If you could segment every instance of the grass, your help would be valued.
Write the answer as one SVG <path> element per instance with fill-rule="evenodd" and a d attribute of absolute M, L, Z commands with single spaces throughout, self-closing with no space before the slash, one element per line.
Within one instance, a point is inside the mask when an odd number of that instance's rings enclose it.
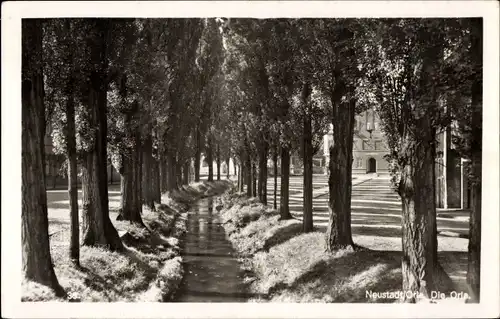
<path fill-rule="evenodd" d="M 247 271 L 247 281 L 251 293 L 261 297 L 253 298 L 250 302 L 323 302 L 376 303 L 399 302 L 398 298 L 387 299 L 377 298 L 377 293 L 387 292 L 398 293 L 402 285 L 401 260 L 401 238 L 354 235 L 354 240 L 360 248 L 339 250 L 333 254 L 325 252 L 325 232 L 301 233 L 301 221 L 294 219 L 281 221 L 277 212 L 257 202 L 255 198 L 246 198 L 244 194 L 229 192 L 220 198 L 223 207 L 221 214 L 228 238 L 240 255 L 241 267 Z M 438 252 L 442 265 L 457 265 L 455 269 L 445 268 L 452 279 L 460 270 L 466 253 L 461 251 L 463 244 L 460 239 L 439 237 L 439 248 L 446 250 Z M 456 285 L 456 292 L 467 291 L 463 285 Z M 464 300 L 453 300 L 449 298 L 445 301 L 464 302 Z"/>
<path fill-rule="evenodd" d="M 57 278 L 68 294 L 68 300 L 85 302 L 142 301 L 157 302 L 169 300 L 178 288 L 183 276 L 182 259 L 180 255 L 179 239 L 186 231 L 187 212 L 189 204 L 200 198 L 223 192 L 231 183 L 225 181 L 205 182 L 192 184 L 162 196 L 162 204 L 156 206 L 156 212 L 144 207 L 142 218 L 146 227 L 125 221 L 115 221 L 119 207 L 119 197 L 110 195 L 110 217 L 125 246 L 125 251 L 119 253 L 100 248 L 82 246 L 80 250 L 80 266 L 75 266 L 69 259 L 69 209 L 63 209 L 64 201 L 59 201 L 52 205 L 49 201 L 49 227 L 51 254 Z M 24 280 L 22 284 L 22 301 L 66 301 L 56 297 L 50 288 L 31 281 Z"/>

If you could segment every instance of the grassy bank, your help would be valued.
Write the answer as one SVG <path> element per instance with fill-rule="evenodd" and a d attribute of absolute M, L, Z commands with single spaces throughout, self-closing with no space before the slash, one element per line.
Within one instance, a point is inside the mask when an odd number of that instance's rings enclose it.
<path fill-rule="evenodd" d="M 59 281 L 68 294 L 69 300 L 86 302 L 97 301 L 168 301 L 178 287 L 183 277 L 182 259 L 180 253 L 179 240 L 186 231 L 187 212 L 190 204 L 200 198 L 221 193 L 229 187 L 230 183 L 226 181 L 194 183 L 162 196 L 162 204 L 156 206 L 156 211 L 152 211 L 144 207 L 142 218 L 146 228 L 124 221 L 116 221 L 119 207 L 119 195 L 110 194 L 110 217 L 125 246 L 124 253 L 111 252 L 105 249 L 92 247 L 81 247 L 80 256 L 80 267 L 73 266 L 68 257 L 70 232 L 69 227 L 69 214 L 66 200 L 49 203 L 49 228 L 51 252 L 55 271 Z M 51 289 L 39 284 L 25 280 L 22 284 L 22 301 L 65 301 L 56 297 Z"/>
<path fill-rule="evenodd" d="M 379 293 L 395 293 L 401 290 L 402 282 L 400 249 L 387 249 L 390 245 L 383 236 L 376 238 L 375 242 L 369 242 L 362 236 L 354 236 L 354 241 L 362 246 L 368 246 L 372 249 L 365 248 L 340 250 L 333 254 L 325 252 L 325 233 L 317 231 L 305 234 L 301 232 L 301 219 L 280 220 L 278 212 L 257 202 L 255 198 L 248 199 L 244 194 L 226 193 L 220 199 L 222 206 L 221 214 L 228 238 L 241 256 L 242 267 L 248 270 L 248 277 L 244 279 L 249 283 L 250 292 L 267 298 L 256 298 L 250 301 L 261 302 L 265 301 L 278 302 L 351 302 L 376 303 L 399 302 L 399 298 L 381 298 Z M 446 301 L 463 302 L 463 300 L 451 300 Z"/>

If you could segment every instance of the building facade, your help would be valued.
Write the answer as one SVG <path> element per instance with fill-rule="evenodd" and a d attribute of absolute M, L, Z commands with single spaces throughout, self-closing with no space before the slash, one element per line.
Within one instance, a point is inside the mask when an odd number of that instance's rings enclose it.
<path fill-rule="evenodd" d="M 355 117 L 355 121 L 353 147 L 353 162 L 352 171 L 354 175 L 363 174 L 370 174 L 385 175 L 389 174 L 388 167 L 388 161 L 383 157 L 388 154 L 388 149 L 380 125 L 380 120 L 374 109 L 370 109 L 360 114 Z M 325 157 L 326 167 L 328 167 L 329 159 L 329 149 L 333 142 L 333 137 L 332 132 L 333 126 L 330 124 L 330 129 L 327 135 L 324 136 L 323 151 Z M 324 174 L 328 174 L 327 169 Z"/>
<path fill-rule="evenodd" d="M 467 169 L 468 161 L 460 157 L 452 140 L 452 136 L 456 134 L 453 124 L 438 134 L 435 166 L 436 188 L 436 207 L 447 209 L 466 209 L 470 208 L 470 190 L 466 171 Z M 353 148 L 353 165 L 352 169 L 353 175 L 366 174 L 389 175 L 389 163 L 384 157 L 388 152 L 388 147 L 381 128 L 380 119 L 373 109 L 364 112 L 356 116 L 355 121 Z M 329 162 L 329 149 L 333 142 L 332 129 L 331 125 L 328 134 L 324 136 L 324 148 L 323 152 L 327 168 Z M 328 168 L 324 172 L 328 175 Z"/>

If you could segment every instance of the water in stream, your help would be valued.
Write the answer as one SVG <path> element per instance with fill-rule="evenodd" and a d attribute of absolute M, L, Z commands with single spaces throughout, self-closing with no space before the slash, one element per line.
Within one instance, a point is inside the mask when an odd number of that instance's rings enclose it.
<path fill-rule="evenodd" d="M 183 257 L 185 268 L 185 273 L 183 281 L 177 295 L 176 301 L 181 302 L 245 302 L 248 298 L 243 280 L 244 275 L 238 264 L 236 253 L 232 247 L 230 242 L 226 240 L 224 229 L 220 222 L 219 215 L 214 206 L 212 198 L 205 198 L 197 202 L 196 206 L 193 206 L 188 217 L 187 232 L 183 241 Z"/>

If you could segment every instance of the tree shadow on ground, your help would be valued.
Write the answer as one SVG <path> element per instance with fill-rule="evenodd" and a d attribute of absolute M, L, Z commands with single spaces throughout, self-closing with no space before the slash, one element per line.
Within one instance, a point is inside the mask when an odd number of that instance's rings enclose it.
<path fill-rule="evenodd" d="M 263 251 L 267 251 L 274 246 L 278 245 L 296 236 L 302 232 L 302 223 L 292 223 L 287 225 L 277 228 L 275 233 L 270 237 L 266 239 L 262 248 Z M 296 218 L 292 220 L 297 220 Z"/>
<path fill-rule="evenodd" d="M 319 261 L 312 265 L 289 284 L 279 283 L 269 290 L 270 294 L 290 295 L 307 302 L 320 300 L 326 302 L 394 302 L 394 300 L 380 299 L 372 300 L 366 295 L 371 291 L 379 292 L 400 290 L 402 281 L 400 252 L 384 251 L 375 251 L 362 248 L 339 256 L 335 254 Z"/>
<path fill-rule="evenodd" d="M 318 301 L 327 302 L 372 303 L 388 303 L 399 302 L 399 299 L 388 299 L 376 298 L 374 293 L 393 292 L 402 290 L 402 284 L 401 261 L 402 253 L 398 251 L 378 251 L 361 248 L 360 250 L 346 253 L 340 256 L 332 255 L 313 264 L 290 283 L 279 282 L 269 289 L 269 296 L 271 301 L 304 302 Z M 456 291 L 465 291 L 463 285 L 456 281 L 456 276 L 464 276 L 464 272 L 467 268 L 467 252 L 439 252 L 439 261 L 453 260 L 454 269 L 444 268 L 454 282 Z"/>
<path fill-rule="evenodd" d="M 77 270 L 87 275 L 83 281 L 84 285 L 93 290 L 100 292 L 104 294 L 106 298 L 113 298 L 111 293 L 119 294 L 121 293 L 116 287 L 116 283 L 98 274 L 91 269 L 81 265 L 74 268 Z"/>

